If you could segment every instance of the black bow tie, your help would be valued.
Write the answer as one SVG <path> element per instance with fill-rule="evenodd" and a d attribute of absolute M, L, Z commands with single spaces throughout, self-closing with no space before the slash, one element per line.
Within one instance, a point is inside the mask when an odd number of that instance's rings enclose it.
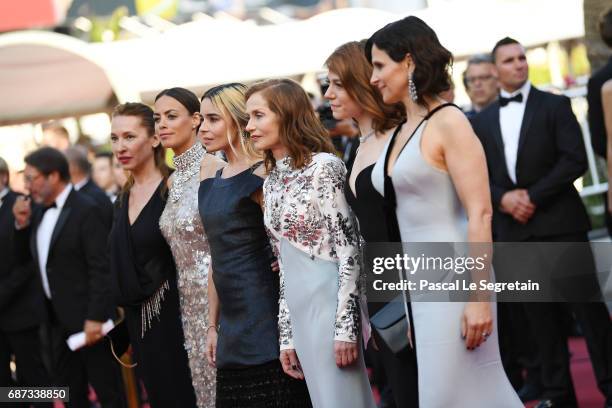
<path fill-rule="evenodd" d="M 509 98 L 508 98 L 501 96 L 499 98 L 499 103 L 501 107 L 503 107 L 514 101 L 515 102 L 522 103 L 523 99 L 523 97 L 522 93 L 519 93 L 514 96 Z"/>
<path fill-rule="evenodd" d="M 43 207 L 43 216 L 47 211 L 48 210 L 52 208 L 57 208 L 56 202 L 53 202 L 53 203 L 47 206 Z"/>

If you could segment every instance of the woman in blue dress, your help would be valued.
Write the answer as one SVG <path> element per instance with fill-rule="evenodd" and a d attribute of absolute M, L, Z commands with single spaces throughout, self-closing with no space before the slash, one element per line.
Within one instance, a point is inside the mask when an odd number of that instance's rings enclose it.
<path fill-rule="evenodd" d="M 278 273 L 272 270 L 273 254 L 265 231 L 261 202 L 264 173 L 260 158 L 246 138 L 245 85 L 234 83 L 215 87 L 206 92 L 202 98 L 201 113 L 203 120 L 198 134 L 209 152 L 223 151 L 229 164 L 221 169 L 202 167 L 198 199 L 199 211 L 208 236 L 211 254 L 211 268 L 209 272 L 209 324 L 207 331 L 206 353 L 210 363 L 217 367 L 216 407 L 238 408 L 298 408 L 311 406 L 306 387 L 302 380 L 292 378 L 284 373 L 279 361 L 278 331 L 277 326 L 279 287 Z"/>

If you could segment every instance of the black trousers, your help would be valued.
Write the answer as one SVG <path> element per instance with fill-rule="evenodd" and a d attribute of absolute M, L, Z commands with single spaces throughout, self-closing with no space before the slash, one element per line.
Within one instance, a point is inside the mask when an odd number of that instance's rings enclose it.
<path fill-rule="evenodd" d="M 548 303 L 523 303 L 540 357 L 542 386 L 544 390 L 543 397 L 555 400 L 566 406 L 577 406 L 574 388 L 570 372 L 569 355 L 566 327 L 563 310 L 564 307 L 569 307 L 583 331 L 599 389 L 608 398 L 612 398 L 612 323 L 606 305 L 600 301 L 592 302 Z M 568 257 L 569 268 L 582 268 L 582 273 L 580 286 L 586 291 L 597 285 L 596 268 L 591 253 L 590 259 L 581 255 Z M 586 233 L 551 237 L 545 239 L 549 242 L 589 242 Z M 573 263 L 575 258 L 580 258 L 580 265 Z M 545 241 L 542 239 L 534 239 L 534 241 Z"/>
<path fill-rule="evenodd" d="M 39 326 L 17 331 L 4 331 L 0 330 L 0 387 L 18 386 L 29 387 L 34 387 L 51 386 L 51 382 L 42 360 Z M 11 355 L 15 356 L 17 380 L 16 385 L 12 380 L 9 366 Z M 37 403 L 32 405 L 39 408 L 52 408 L 54 403 Z M 29 407 L 29 404 L 25 403 L 17 406 Z"/>
<path fill-rule="evenodd" d="M 524 384 L 530 384 L 535 386 L 539 386 L 541 381 L 539 354 L 537 350 L 537 346 L 533 339 L 529 322 L 526 314 L 524 305 L 520 303 L 503 303 L 501 302 L 497 304 L 497 319 L 499 339 L 500 354 L 506 374 L 514 389 L 518 391 Z M 523 371 L 526 371 L 526 377 L 523 379 Z"/>
<path fill-rule="evenodd" d="M 45 342 L 45 347 L 48 351 L 51 375 L 54 385 L 70 387 L 68 408 L 90 408 L 88 396 L 89 391 L 88 384 L 92 384 L 102 408 L 126 408 L 125 395 L 120 368 L 112 355 L 109 342 L 106 338 L 95 344 L 72 352 L 68 347 L 66 341 L 68 336 L 51 310 L 50 315 L 50 321 L 46 328 L 43 338 Z"/>

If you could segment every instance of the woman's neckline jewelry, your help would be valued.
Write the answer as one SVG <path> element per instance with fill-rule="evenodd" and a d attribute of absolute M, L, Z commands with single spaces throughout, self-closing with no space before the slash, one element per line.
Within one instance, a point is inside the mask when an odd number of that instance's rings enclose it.
<path fill-rule="evenodd" d="M 366 141 L 373 135 L 375 134 L 375 130 L 373 128 L 373 130 L 364 136 L 360 136 L 359 138 L 360 144 L 362 144 Z"/>

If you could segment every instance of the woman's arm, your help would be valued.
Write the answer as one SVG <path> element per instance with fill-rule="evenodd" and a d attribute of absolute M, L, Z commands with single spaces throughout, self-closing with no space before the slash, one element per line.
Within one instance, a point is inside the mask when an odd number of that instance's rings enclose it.
<path fill-rule="evenodd" d="M 492 212 L 488 173 L 484 151 L 480 142 L 463 113 L 456 109 L 446 108 L 441 111 L 434 117 L 432 129 L 440 137 L 435 139 L 439 141 L 444 163 L 453 182 L 455 188 L 465 210 L 468 220 L 468 240 L 470 244 L 470 256 L 487 258 L 489 264 L 481 271 L 475 269 L 471 271 L 473 281 L 490 280 L 490 267 L 492 234 L 491 230 Z M 487 293 L 478 293 L 483 296 L 479 299 L 474 299 L 466 304 L 462 321 L 462 332 L 468 349 L 473 349 L 484 342 L 493 329 L 491 305 L 488 301 L 489 297 Z M 481 299 L 485 301 L 475 301 Z"/>
<path fill-rule="evenodd" d="M 339 367 L 350 365 L 356 360 L 358 352 L 357 342 L 359 337 L 360 321 L 360 308 L 358 282 L 360 273 L 359 238 L 344 192 L 346 169 L 343 163 L 335 157 L 333 159 L 319 164 L 315 174 L 314 190 L 321 215 L 324 219 L 329 237 L 331 256 L 338 258 L 338 287 L 335 331 L 334 335 L 336 362 Z"/>
<path fill-rule="evenodd" d="M 601 91 L 602 99 L 602 105 L 607 143 L 607 157 L 608 179 L 608 212 L 612 213 L 612 80 L 608 80 L 602 87 Z"/>
<path fill-rule="evenodd" d="M 216 356 L 217 338 L 218 334 L 217 331 L 219 315 L 219 300 L 213 278 L 213 274 L 212 263 L 209 265 L 208 276 L 208 301 L 209 305 L 208 312 L 208 323 L 206 331 L 206 354 L 208 361 L 213 367 L 216 366 Z"/>

